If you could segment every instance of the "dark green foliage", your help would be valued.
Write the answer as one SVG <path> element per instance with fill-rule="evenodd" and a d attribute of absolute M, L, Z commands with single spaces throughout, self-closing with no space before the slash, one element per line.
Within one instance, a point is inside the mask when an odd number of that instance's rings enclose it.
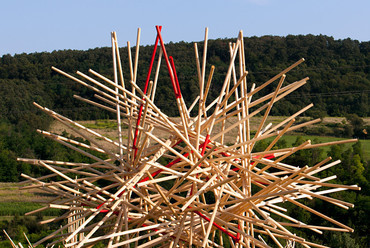
<path fill-rule="evenodd" d="M 368 127 L 366 127 L 364 122 L 362 118 L 361 118 L 356 114 L 347 114 L 346 117 L 347 122 L 349 122 L 349 123 L 346 127 L 346 131 L 348 132 L 349 136 L 353 136 L 359 138 L 367 138 L 367 131 Z"/>
<path fill-rule="evenodd" d="M 22 216 L 26 213 L 42 207 L 44 207 L 45 206 L 39 203 L 27 202 L 1 202 L 0 205 L 0 216 L 14 216 L 19 215 L 17 216 Z M 59 216 L 62 212 L 58 209 L 53 209 L 49 209 L 44 211 L 41 213 L 45 216 Z"/>
<path fill-rule="evenodd" d="M 286 162 L 285 163 L 296 166 L 302 167 L 307 165 L 311 167 L 320 162 L 325 158 L 323 150 L 318 148 L 313 148 L 315 149 L 305 149 L 294 153 L 284 160 Z M 292 145 L 295 147 L 300 145 L 306 141 L 300 136 L 298 136 L 294 144 Z M 317 143 L 321 143 L 314 140 L 312 142 L 313 144 Z"/>
<path fill-rule="evenodd" d="M 23 233 L 26 234 L 31 243 L 34 243 L 41 239 L 49 234 L 57 228 L 57 226 L 52 224 L 46 225 L 40 225 L 38 222 L 42 220 L 42 216 L 25 216 L 15 215 L 13 219 L 9 221 L 4 220 L 0 222 L 0 229 L 5 230 L 8 234 L 13 240 L 15 242 L 20 242 L 24 245 L 27 245 L 27 241 Z M 0 234 L 0 248 L 11 247 L 10 242 L 2 231 Z M 44 247 L 43 245 L 36 247 Z"/>
<path fill-rule="evenodd" d="M 276 103 L 272 111 L 273 115 L 289 115 L 312 102 L 317 106 L 307 113 L 315 117 L 330 116 L 343 116 L 347 114 L 356 114 L 363 117 L 369 116 L 368 97 L 370 91 L 369 64 L 369 42 L 360 42 L 348 39 L 335 41 L 332 37 L 324 36 L 303 35 L 295 36 L 290 35 L 286 37 L 268 36 L 244 38 L 249 85 L 254 82 L 258 86 L 287 67 L 303 57 L 307 60 L 297 68 L 288 73 L 286 81 L 290 83 L 308 76 L 310 80 L 307 84 L 282 100 Z M 74 94 L 93 99 L 94 92 L 51 70 L 51 65 L 72 74 L 77 70 L 86 73 L 90 68 L 109 78 L 113 77 L 111 54 L 110 48 L 97 48 L 86 51 L 66 50 L 47 53 L 22 54 L 13 56 L 5 55 L 0 58 L 0 117 L 9 119 L 12 123 L 29 118 L 34 119 L 29 113 L 38 114 L 35 108 L 31 106 L 33 101 L 45 106 L 73 119 L 104 119 L 112 114 L 99 110 L 73 99 Z M 194 54 L 194 49 L 191 43 L 181 42 L 167 44 L 167 51 L 174 59 L 182 91 L 185 101 L 189 106 L 198 94 L 198 79 Z M 209 103 L 217 96 L 222 86 L 229 61 L 228 43 L 234 41 L 230 39 L 209 40 L 207 56 L 208 65 L 206 69 L 206 80 L 212 64 L 216 67 L 208 99 Z M 179 115 L 177 109 L 172 106 L 174 95 L 165 63 L 162 59 L 162 65 L 157 93 L 156 104 L 167 114 L 173 116 Z M 137 82 L 139 86 L 143 87 L 153 46 L 145 46 L 140 49 L 140 57 Z M 127 58 L 127 48 L 121 48 L 121 56 L 126 86 L 131 89 L 129 82 L 129 68 Z M 277 84 L 272 84 L 259 94 L 261 95 L 274 89 Z M 198 49 L 202 53 L 203 43 L 199 42 Z"/>

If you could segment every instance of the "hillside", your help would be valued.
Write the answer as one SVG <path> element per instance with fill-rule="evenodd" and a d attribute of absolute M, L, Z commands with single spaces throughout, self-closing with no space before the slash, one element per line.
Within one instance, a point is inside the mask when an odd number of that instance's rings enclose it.
<path fill-rule="evenodd" d="M 285 37 L 269 36 L 245 38 L 245 50 L 249 83 L 259 85 L 299 59 L 305 58 L 306 62 L 287 74 L 287 82 L 292 82 L 305 77 L 310 77 L 309 83 L 275 106 L 274 115 L 288 115 L 313 101 L 316 105 L 315 109 L 307 114 L 318 114 L 333 116 L 343 116 L 349 113 L 354 113 L 363 117 L 369 116 L 368 98 L 370 91 L 370 42 L 359 42 L 351 39 L 335 40 L 331 37 L 310 35 L 302 36 L 290 36 Z M 111 48 L 96 48 L 86 51 L 66 50 L 47 53 L 22 54 L 13 56 L 5 55 L 0 58 L 0 89 L 2 93 L 0 97 L 0 118 L 7 118 L 13 123 L 25 117 L 25 111 L 35 111 L 31 103 L 36 101 L 75 119 L 94 119 L 106 117 L 107 113 L 95 110 L 73 99 L 73 94 L 77 93 L 83 96 L 91 96 L 92 92 L 61 76 L 51 70 L 51 65 L 73 74 L 77 70 L 86 73 L 89 68 L 113 79 L 111 52 Z M 167 53 L 174 57 L 181 87 L 186 103 L 190 106 L 198 91 L 196 65 L 194 57 L 194 48 L 192 43 L 179 42 L 167 44 Z M 212 101 L 222 84 L 229 58 L 228 46 L 231 39 L 209 40 L 207 58 L 208 64 L 216 67 L 208 100 Z M 159 78 L 158 92 L 156 97 L 158 106 L 166 111 L 168 115 L 175 116 L 179 114 L 169 105 L 168 97 L 174 97 L 172 91 L 170 82 L 162 59 L 163 66 Z M 143 85 L 153 47 L 149 46 L 140 47 L 140 57 L 137 84 Z M 121 55 L 126 82 L 130 76 L 127 56 L 127 48 L 121 48 Z M 200 42 L 198 51 L 202 51 L 202 46 Z M 135 48 L 132 48 L 132 55 L 134 58 Z"/>

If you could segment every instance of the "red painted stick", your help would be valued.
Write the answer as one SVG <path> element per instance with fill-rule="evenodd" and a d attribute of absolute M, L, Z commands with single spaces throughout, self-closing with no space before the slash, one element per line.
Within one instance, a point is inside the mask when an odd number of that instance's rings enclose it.
<path fill-rule="evenodd" d="M 231 237 L 235 242 L 239 242 L 240 238 L 237 237 L 228 231 L 224 228 L 217 224 L 218 223 L 213 222 L 213 225 L 221 231 L 223 232 L 227 235 Z M 194 211 L 194 213 L 196 213 L 198 215 L 202 218 L 208 221 L 209 223 L 210 219 L 206 216 L 202 214 L 202 213 L 198 211 Z"/>
<path fill-rule="evenodd" d="M 175 67 L 174 61 L 172 56 L 169 57 L 170 61 L 172 67 L 175 80 L 177 89 L 177 93 L 176 98 L 181 98 L 181 90 L 180 88 L 178 79 L 177 74 Z M 175 89 L 174 90 L 176 93 Z"/>
<path fill-rule="evenodd" d="M 177 88 L 173 72 L 172 71 L 169 59 L 165 48 L 163 40 L 161 34 L 161 30 L 158 25 L 157 27 L 156 25 L 157 32 L 157 36 L 159 36 L 161 46 L 162 50 L 166 63 L 170 77 L 172 85 L 174 89 L 176 97 L 177 96 L 178 96 Z"/>
<path fill-rule="evenodd" d="M 159 36 L 157 35 L 151 59 L 145 83 L 145 85 L 143 93 L 146 94 L 147 92 L 148 87 L 151 73 L 154 61 L 157 48 L 159 40 Z M 136 125 L 135 133 L 133 143 L 134 154 L 134 158 L 136 158 L 137 152 L 138 150 L 136 146 L 137 142 L 138 130 L 139 132 L 138 127 L 139 127 L 143 109 L 143 103 L 142 103 L 139 110 L 138 117 Z M 162 26 L 157 26 L 160 31 L 162 28 Z M 143 97 L 142 99 L 144 100 L 145 98 Z"/>

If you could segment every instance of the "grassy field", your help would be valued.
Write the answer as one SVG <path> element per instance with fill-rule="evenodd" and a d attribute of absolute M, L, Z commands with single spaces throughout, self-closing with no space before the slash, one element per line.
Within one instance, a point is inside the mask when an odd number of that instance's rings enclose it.
<path fill-rule="evenodd" d="M 303 135 L 286 135 L 281 139 L 283 139 L 287 142 L 288 146 L 291 146 L 296 140 L 298 136 L 304 137 L 302 138 L 306 140 L 310 140 L 315 144 L 319 143 L 334 142 L 332 141 L 346 140 L 346 138 L 339 138 L 327 136 L 323 136 Z M 370 140 L 359 140 L 361 143 L 365 159 L 368 160 L 370 159 Z M 344 144 L 345 148 L 347 149 L 355 143 L 346 143 L 348 144 Z M 331 146 L 325 146 L 321 148 L 325 150 L 323 151 L 329 151 L 330 147 Z M 313 142 L 316 141 L 318 142 Z"/>
<path fill-rule="evenodd" d="M 35 210 L 44 206 L 43 202 L 45 202 L 51 199 L 51 195 L 46 194 L 38 190 L 31 189 L 23 190 L 19 189 L 20 184 L 16 183 L 0 183 L 0 220 L 8 220 L 14 216 L 17 215 L 21 216 L 28 212 Z M 43 215 L 54 216 L 59 214 L 58 210 L 51 209 L 43 212 Z"/>
<path fill-rule="evenodd" d="M 112 120 L 104 119 L 100 119 L 102 120 L 98 120 L 86 122 L 84 126 L 88 128 L 93 129 L 106 130 L 117 129 L 117 125 L 116 121 Z M 126 129 L 127 127 L 126 125 L 122 125 L 122 129 Z"/>

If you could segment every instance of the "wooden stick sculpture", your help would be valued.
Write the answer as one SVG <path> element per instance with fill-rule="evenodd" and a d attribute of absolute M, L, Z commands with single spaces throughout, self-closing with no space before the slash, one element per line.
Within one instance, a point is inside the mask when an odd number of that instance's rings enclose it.
<path fill-rule="evenodd" d="M 319 178 L 318 173 L 340 163 L 329 158 L 311 167 L 307 166 L 297 167 L 284 163 L 284 159 L 303 149 L 357 141 L 349 140 L 313 145 L 308 141 L 296 147 L 274 150 L 274 145 L 285 133 L 318 121 L 294 125 L 295 117 L 310 108 L 312 104 L 276 125 L 266 124 L 266 120 L 274 104 L 306 83 L 308 78 L 288 84 L 285 79 L 288 72 L 305 60 L 301 59 L 263 84 L 247 85 L 247 75 L 242 31 L 234 44 L 230 44 L 230 61 L 219 96 L 208 105 L 206 100 L 211 85 L 214 67 L 206 74 L 206 63 L 208 30 L 206 30 L 202 58 L 195 43 L 195 53 L 199 84 L 199 95 L 189 109 L 183 99 L 173 57 L 168 56 L 161 33 L 161 27 L 156 26 L 157 34 L 144 89 L 137 87 L 137 75 L 140 29 L 138 33 L 135 61 L 132 63 L 129 43 L 130 86 L 131 90 L 127 90 L 122 71 L 116 34 L 112 32 L 112 47 L 114 76 L 113 81 L 90 69 L 91 76 L 78 72 L 79 78 L 52 67 L 56 71 L 96 92 L 100 103 L 77 96 L 76 98 L 116 114 L 117 118 L 117 139 L 113 140 L 100 134 L 45 107 L 35 104 L 39 108 L 90 142 L 89 145 L 62 136 L 39 130 L 40 133 L 92 159 L 93 163 L 81 163 L 27 159 L 18 160 L 47 168 L 51 174 L 38 178 L 21 175 L 31 184 L 22 188 L 39 188 L 56 196 L 48 205 L 29 214 L 52 208 L 66 210 L 63 215 L 43 222 L 66 220 L 59 229 L 34 244 L 46 243 L 50 246 L 61 242 L 67 247 L 89 247 L 101 241 L 109 247 L 223 247 L 229 244 L 233 247 L 270 247 L 267 242 L 279 247 L 293 247 L 296 242 L 306 247 L 326 247 L 303 239 L 294 233 L 294 228 L 305 228 L 320 234 L 325 230 L 352 232 L 353 229 L 303 204 L 299 199 L 309 199 L 318 198 L 339 207 L 347 209 L 354 205 L 325 195 L 349 189 L 360 190 L 357 185 L 350 186 L 327 183 L 335 177 Z M 155 98 L 162 55 L 170 77 L 180 118 L 178 122 L 164 114 L 155 104 Z M 286 214 L 281 202 L 289 202 L 331 223 L 328 227 L 304 223 Z M 258 142 L 273 137 L 265 151 L 256 152 L 254 148 Z M 252 133 L 249 122 L 259 113 L 263 117 L 257 129 Z M 275 91 L 256 99 L 255 94 L 273 83 Z M 238 130 L 234 144 L 226 144 L 225 135 L 232 130 Z M 88 150 L 104 153 L 109 159 L 103 159 L 91 154 Z M 157 137 L 155 130 L 161 130 L 169 134 L 167 138 Z M 122 124 L 128 125 L 127 138 L 123 138 Z M 233 125 L 226 125 L 225 121 L 230 118 L 237 119 Z M 163 157 L 170 161 L 164 164 L 158 161 Z M 157 64 L 155 73 L 151 72 L 156 60 Z M 109 143 L 113 148 L 106 148 L 105 143 Z M 198 106 L 197 111 L 192 111 L 194 106 Z M 216 125 L 220 128 L 215 132 Z"/>

